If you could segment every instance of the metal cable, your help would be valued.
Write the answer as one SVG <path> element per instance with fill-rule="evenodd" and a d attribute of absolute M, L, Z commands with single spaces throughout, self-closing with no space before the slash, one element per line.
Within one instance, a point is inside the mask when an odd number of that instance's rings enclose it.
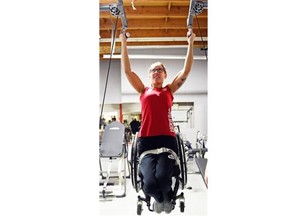
<path fill-rule="evenodd" d="M 196 14 L 195 14 L 197 25 L 199 30 L 202 43 L 204 52 L 205 52 L 206 60 L 208 60 L 208 58 L 205 46 L 204 45 L 204 41 L 202 35 L 202 34 L 198 20 L 198 18 Z"/>
<path fill-rule="evenodd" d="M 99 126 L 101 126 L 101 121 L 103 112 L 104 104 L 106 96 L 107 87 L 108 81 L 110 70 L 111 62 L 113 54 L 114 44 L 116 43 L 114 43 L 116 35 L 117 25 L 118 20 L 118 16 L 117 15 L 116 22 L 114 29 L 114 34 L 112 38 L 112 45 L 110 53 L 110 56 L 109 60 L 107 73 L 106 78 L 104 89 L 103 100 L 102 100 L 100 116 Z"/>

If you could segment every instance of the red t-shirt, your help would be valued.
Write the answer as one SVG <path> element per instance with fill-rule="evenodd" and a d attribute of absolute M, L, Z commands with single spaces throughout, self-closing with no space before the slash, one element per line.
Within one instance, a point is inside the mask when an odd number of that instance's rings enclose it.
<path fill-rule="evenodd" d="M 141 127 L 139 133 L 139 137 L 166 135 L 175 136 L 174 127 L 172 119 L 171 112 L 174 98 L 167 84 L 164 88 L 158 88 L 146 87 L 142 94 L 140 96 L 141 108 L 142 118 Z"/>

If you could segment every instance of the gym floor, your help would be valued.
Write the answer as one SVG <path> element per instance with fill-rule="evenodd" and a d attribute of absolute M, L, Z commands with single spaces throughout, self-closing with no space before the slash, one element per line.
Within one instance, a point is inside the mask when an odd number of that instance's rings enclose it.
<path fill-rule="evenodd" d="M 179 187 L 178 194 L 184 191 L 185 203 L 185 207 L 184 212 L 180 212 L 180 207 L 179 200 L 176 200 L 176 204 L 175 208 L 171 213 L 171 215 L 207 216 L 207 189 L 194 159 L 189 159 L 187 163 L 187 183 L 183 191 Z M 126 178 L 126 196 L 121 198 L 113 196 L 104 198 L 99 196 L 99 211 L 100 215 L 137 215 L 137 196 L 139 195 L 144 196 L 141 190 L 138 194 L 133 187 L 130 178 Z M 141 215 L 145 216 L 152 215 L 158 215 L 154 212 L 150 212 L 145 202 L 143 202 L 142 210 L 143 210 Z M 108 167 L 108 159 L 101 158 L 102 171 L 106 171 Z M 117 186 L 113 186 L 107 186 L 107 192 L 110 188 L 114 193 Z M 103 186 L 99 185 L 99 195 L 101 193 Z M 111 164 L 117 164 L 119 162 L 115 161 Z M 113 171 L 113 165 L 111 169 Z M 153 199 L 151 199 L 151 200 L 153 204 Z M 165 214 L 163 211 L 161 214 Z"/>

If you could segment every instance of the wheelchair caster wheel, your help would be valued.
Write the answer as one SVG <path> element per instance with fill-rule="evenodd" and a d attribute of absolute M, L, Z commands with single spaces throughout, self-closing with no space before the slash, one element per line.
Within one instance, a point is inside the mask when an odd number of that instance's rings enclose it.
<path fill-rule="evenodd" d="M 184 199 L 180 199 L 180 212 L 184 212 L 185 204 L 185 203 Z"/>
<path fill-rule="evenodd" d="M 142 201 L 138 201 L 137 204 L 137 215 L 141 215 L 142 211 Z"/>

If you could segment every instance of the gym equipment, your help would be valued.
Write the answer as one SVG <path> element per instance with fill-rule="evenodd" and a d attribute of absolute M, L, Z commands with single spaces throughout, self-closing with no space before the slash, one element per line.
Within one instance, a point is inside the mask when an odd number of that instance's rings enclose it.
<path fill-rule="evenodd" d="M 202 12 L 204 8 L 207 8 L 207 2 L 200 1 L 196 1 L 190 0 L 189 10 L 188 12 L 187 25 L 188 29 L 192 29 L 193 21 L 193 17 L 198 15 Z"/>
<path fill-rule="evenodd" d="M 101 180 L 100 181 L 100 186 L 103 186 L 100 192 L 100 196 L 104 198 L 108 196 L 125 197 L 126 195 L 126 169 L 128 162 L 128 153 L 127 149 L 128 147 L 128 143 L 125 134 L 125 126 L 121 123 L 117 121 L 114 121 L 105 127 L 102 139 L 100 143 L 100 153 L 99 157 L 100 171 Z M 109 160 L 107 171 L 103 171 L 102 168 L 101 162 L 104 158 L 110 159 Z M 118 170 L 113 172 L 112 165 L 114 160 L 118 160 Z M 117 191 L 113 190 L 108 191 L 108 186 L 116 186 Z M 115 173 L 118 175 L 111 175 Z M 130 176 L 130 170 L 129 173 Z"/>
<path fill-rule="evenodd" d="M 185 141 L 185 145 L 186 151 L 188 154 L 188 159 L 191 158 L 204 158 L 206 152 L 208 152 L 208 148 L 206 146 L 207 138 L 200 134 L 200 131 L 197 131 L 196 137 L 196 141 L 195 148 L 193 148 L 191 143 L 189 141 Z"/>
<path fill-rule="evenodd" d="M 159 154 L 163 153 L 168 152 L 173 154 L 174 158 L 176 158 L 175 171 L 173 177 L 175 181 L 173 192 L 173 196 L 172 200 L 173 208 L 174 209 L 176 204 L 176 200 L 179 199 L 180 205 L 180 212 L 184 212 L 185 204 L 185 200 L 183 191 L 177 195 L 179 187 L 183 190 L 187 182 L 187 167 L 184 150 L 185 152 L 184 145 L 180 133 L 176 133 L 176 138 L 178 150 L 178 155 L 170 149 L 162 148 L 151 150 L 146 151 L 139 155 L 137 149 L 137 138 L 134 139 L 132 143 L 131 156 L 131 175 L 132 185 L 134 189 L 135 189 L 137 193 L 141 190 L 143 183 L 141 177 L 141 173 L 139 173 L 139 165 L 142 157 L 146 154 Z M 141 215 L 143 210 L 142 208 L 143 202 L 146 202 L 149 211 L 153 211 L 151 204 L 151 197 L 144 192 L 145 198 L 138 195 L 137 208 L 137 215 Z M 136 137 L 139 134 L 137 133 Z"/>
<path fill-rule="evenodd" d="M 196 148 L 193 148 L 191 143 L 188 141 L 184 142 L 186 155 L 188 155 L 188 160 L 190 159 L 194 159 L 196 163 L 198 168 L 206 187 L 208 187 L 205 180 L 205 172 L 208 160 L 209 159 L 205 158 L 205 153 L 208 152 L 208 148 L 206 146 L 207 139 L 205 136 L 201 135 L 200 131 L 197 131 L 196 138 Z"/>
<path fill-rule="evenodd" d="M 119 17 L 121 18 L 122 26 L 122 33 L 125 33 L 126 38 L 127 38 L 131 35 L 125 31 L 128 27 L 128 23 L 127 21 L 123 3 L 123 0 L 118 0 L 118 3 L 104 4 L 100 4 L 100 11 L 110 11 L 111 15 L 115 16 L 117 17 L 115 27 L 114 25 L 114 30 L 112 27 L 112 39 L 111 46 L 110 57 L 109 61 L 108 70 L 106 78 L 104 92 L 103 97 L 100 114 L 100 125 L 101 123 L 101 122 L 103 111 L 105 100 L 107 87 L 110 70 L 110 68 L 113 52 L 115 45 L 115 38 L 117 26 L 118 18 Z"/>
<path fill-rule="evenodd" d="M 122 24 L 122 32 L 125 32 L 128 27 L 128 23 L 126 17 L 125 11 L 124 9 L 123 0 L 118 0 L 118 3 L 112 3 L 108 5 L 102 4 L 100 4 L 100 11 L 110 11 L 111 15 L 116 16 L 120 16 Z"/>
<path fill-rule="evenodd" d="M 201 28 L 200 28 L 197 16 L 198 15 L 201 13 L 202 13 L 203 9 L 208 7 L 208 6 L 207 2 L 201 1 L 190 0 L 189 11 L 188 10 L 187 26 L 188 30 L 191 30 L 192 32 L 193 18 L 194 17 L 196 17 L 196 19 L 199 31 L 200 31 L 200 36 L 203 44 L 203 48 L 202 46 L 201 50 L 204 50 L 206 58 L 207 59 L 208 59 L 207 52 L 207 47 L 204 47 L 204 43 L 203 38 L 201 32 Z M 190 35 L 187 36 L 190 37 Z"/>
<path fill-rule="evenodd" d="M 119 163 L 118 172 L 118 184 L 119 182 L 118 192 L 123 184 L 123 193 L 116 193 L 116 197 L 122 197 L 126 196 L 126 162 L 128 161 L 127 154 L 127 147 L 128 143 L 125 134 L 125 126 L 119 122 L 115 121 L 110 124 L 106 126 L 104 132 L 103 137 L 100 143 L 100 153 L 99 157 L 100 173 L 101 178 L 100 185 L 104 185 L 100 195 L 104 198 L 111 195 L 111 191 L 107 191 L 107 187 L 116 184 L 110 181 L 114 176 L 110 176 L 113 172 L 111 171 L 112 163 L 113 159 L 120 159 Z M 127 30 L 128 25 L 124 8 L 123 4 L 123 0 L 118 0 L 118 3 L 110 4 L 106 5 L 104 4 L 100 4 L 100 11 L 110 11 L 111 15 L 117 16 L 116 23 L 112 32 L 112 37 L 110 57 L 104 91 L 103 98 L 101 106 L 100 119 L 100 125 L 101 122 L 107 87 L 111 63 L 115 42 L 115 38 L 117 26 L 118 17 L 120 16 L 122 24 L 122 34 Z M 101 158 L 109 158 L 109 162 L 107 171 L 102 171 Z M 126 32 L 125 35 L 127 37 L 130 35 Z"/>

